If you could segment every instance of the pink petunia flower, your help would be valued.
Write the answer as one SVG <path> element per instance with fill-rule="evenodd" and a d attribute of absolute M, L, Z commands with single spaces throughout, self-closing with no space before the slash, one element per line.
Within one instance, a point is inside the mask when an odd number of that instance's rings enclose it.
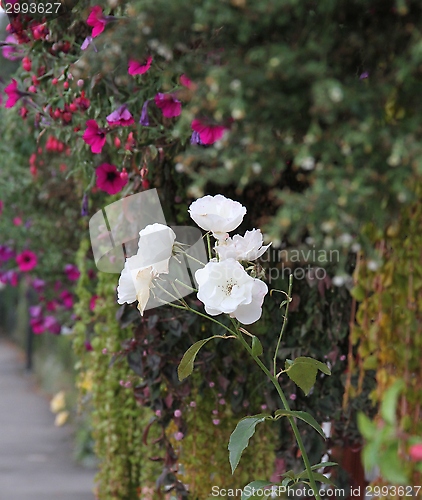
<path fill-rule="evenodd" d="M 131 114 L 126 105 L 123 105 L 106 117 L 106 119 L 109 125 L 113 125 L 128 126 L 133 124 L 134 120 Z"/>
<path fill-rule="evenodd" d="M 58 335 L 61 331 L 61 326 L 57 320 L 54 316 L 46 316 L 44 319 L 44 327 L 46 331 L 47 329 L 50 333 Z"/>
<path fill-rule="evenodd" d="M 0 273 L 0 282 L 4 283 L 5 284 L 9 284 L 13 287 L 16 287 L 18 284 L 18 276 L 16 272 L 12 270 L 10 270 L 3 273 Z"/>
<path fill-rule="evenodd" d="M 24 272 L 28 272 L 35 268 L 37 264 L 37 256 L 33 252 L 29 250 L 26 250 L 21 253 L 17 255 L 16 260 L 17 263 L 20 270 L 20 271 Z"/>
<path fill-rule="evenodd" d="M 44 333 L 46 328 L 45 327 L 44 321 L 42 317 L 36 317 L 30 319 L 30 324 L 32 328 L 33 333 L 38 335 Z"/>
<path fill-rule="evenodd" d="M 18 90 L 17 87 L 17 81 L 13 78 L 12 81 L 4 90 L 5 92 L 8 96 L 8 100 L 6 101 L 5 108 L 10 108 L 14 106 L 19 99 L 25 95 L 25 94 Z"/>
<path fill-rule="evenodd" d="M 160 108 L 162 112 L 164 117 L 169 118 L 180 116 L 182 107 L 180 101 L 175 98 L 172 94 L 157 93 L 154 99 L 156 106 Z"/>
<path fill-rule="evenodd" d="M 17 38 L 14 34 L 10 34 L 5 38 L 5 43 L 10 45 L 3 45 L 2 50 L 2 54 L 4 58 L 12 61 L 16 61 L 23 58 L 22 48 L 18 47 L 19 42 Z"/>
<path fill-rule="evenodd" d="M 181 85 L 182 85 L 190 90 L 194 90 L 196 88 L 196 84 L 191 81 L 185 74 L 182 74 L 180 77 L 180 81 Z"/>
<path fill-rule="evenodd" d="M 0 245 L 0 262 L 6 262 L 11 259 L 15 257 L 15 254 L 13 250 L 9 247 L 5 245 Z"/>
<path fill-rule="evenodd" d="M 409 449 L 409 454 L 412 460 L 415 461 L 422 461 L 422 443 L 416 443 L 418 444 L 413 444 Z"/>
<path fill-rule="evenodd" d="M 39 278 L 35 278 L 32 282 L 32 286 L 35 290 L 37 293 L 41 293 L 43 290 L 45 286 L 45 281 Z"/>
<path fill-rule="evenodd" d="M 53 312 L 56 311 L 59 304 L 58 303 L 56 300 L 52 300 L 52 301 L 47 302 L 46 307 L 47 311 Z"/>
<path fill-rule="evenodd" d="M 227 128 L 222 125 L 213 124 L 209 124 L 199 119 L 194 119 L 192 122 L 191 127 L 194 132 L 192 135 L 191 143 L 194 143 L 206 145 L 214 144 L 214 143 L 222 138 Z"/>
<path fill-rule="evenodd" d="M 60 293 L 60 298 L 62 302 L 62 303 L 67 309 L 71 309 L 73 306 L 73 296 L 69 291 L 65 290 L 64 291 Z"/>
<path fill-rule="evenodd" d="M 64 270 L 65 273 L 67 277 L 70 281 L 76 281 L 78 280 L 80 276 L 80 272 L 77 266 L 72 264 L 66 264 Z"/>
<path fill-rule="evenodd" d="M 87 144 L 91 146 L 91 152 L 97 154 L 101 153 L 103 147 L 106 141 L 106 131 L 100 128 L 95 120 L 89 120 L 85 123 L 87 127 L 83 135 L 83 139 Z"/>
<path fill-rule="evenodd" d="M 114 19 L 113 16 L 104 16 L 103 11 L 101 6 L 97 5 L 91 8 L 90 13 L 87 19 L 86 23 L 93 28 L 92 31 L 91 36 L 94 38 L 100 35 L 104 30 L 108 22 Z"/>
<path fill-rule="evenodd" d="M 18 216 L 19 217 L 14 217 L 12 221 L 15 226 L 21 226 L 23 223 L 22 218 Z"/>
<path fill-rule="evenodd" d="M 91 298 L 89 303 L 89 307 L 90 311 L 94 311 L 95 309 L 96 304 L 98 297 L 99 299 L 98 295 L 93 295 Z"/>
<path fill-rule="evenodd" d="M 96 172 L 97 179 L 96 186 L 100 189 L 106 192 L 111 195 L 118 193 L 127 183 L 127 178 L 122 177 L 117 169 L 115 165 L 104 163 L 97 167 Z"/>
<path fill-rule="evenodd" d="M 144 74 L 150 69 L 152 61 L 153 60 L 151 56 L 148 56 L 144 62 L 139 62 L 135 60 L 129 60 L 128 67 L 128 74 L 132 75 L 133 76 L 139 74 Z"/>

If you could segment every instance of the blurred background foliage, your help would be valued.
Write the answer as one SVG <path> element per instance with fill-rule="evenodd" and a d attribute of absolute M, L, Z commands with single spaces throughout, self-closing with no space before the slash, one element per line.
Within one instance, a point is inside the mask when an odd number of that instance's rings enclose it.
<path fill-rule="evenodd" d="M 12 110 L 1 110 L 2 124 L 0 198 L 5 204 L 0 220 L 1 243 L 13 245 L 17 252 L 29 247 L 40 256 L 36 274 L 50 284 L 46 292 L 54 296 L 54 284 L 63 278 L 63 264 L 76 262 L 82 273 L 76 289 L 79 301 L 67 323 L 73 334 L 82 404 L 92 413 L 93 434 L 101 464 L 99 483 L 100 498 L 138 498 L 142 487 L 174 488 L 175 496 L 183 496 L 188 482 L 194 498 L 207 498 L 211 465 L 222 471 L 227 465 L 226 434 L 246 412 L 258 413 L 263 404 L 273 410 L 279 404 L 270 387 L 260 385 L 255 371 L 236 349 L 222 342 L 208 345 L 198 357 L 197 375 L 183 385 L 177 381 L 176 368 L 184 351 L 196 340 L 214 333 L 214 326 L 163 308 L 148 313 L 143 320 L 132 306 L 117 307 L 115 292 L 118 275 L 96 275 L 87 237 L 87 217 L 81 217 L 81 205 L 88 203 L 88 215 L 123 196 L 157 187 L 168 224 L 190 224 L 187 214 L 188 203 L 204 194 L 221 193 L 242 203 L 249 209 L 240 230 L 261 227 L 272 247 L 263 267 L 270 267 L 270 288 L 287 289 L 287 268 L 298 271 L 288 330 L 280 350 L 280 358 L 308 355 L 331 364 L 332 377 L 319 377 L 311 395 L 306 397 L 287 380 L 283 382 L 294 409 L 306 409 L 320 422 L 332 422 L 332 434 L 327 443 L 302 428 L 313 463 L 330 450 L 361 449 L 362 439 L 356 425 L 356 413 L 374 416 L 383 392 L 396 378 L 403 378 L 408 388 L 400 408 L 404 431 L 400 452 L 405 459 L 407 434 L 420 433 L 419 423 L 421 310 L 420 295 L 420 180 L 422 172 L 421 132 L 422 8 L 417 0 L 327 1 L 172 0 L 100 1 L 106 15 L 117 16 L 84 52 L 80 47 L 92 29 L 85 24 L 91 3 L 81 0 L 70 12 L 47 22 L 48 38 L 31 39 L 21 47 L 33 66 L 28 73 L 18 64 L 14 77 L 25 92 L 37 74 L 36 92 L 22 98 Z M 253 443 L 257 455 L 265 457 L 252 470 L 263 479 L 301 465 L 291 432 L 282 426 Z M 111 129 L 102 153 L 94 156 L 81 138 L 88 118 L 106 126 L 106 116 L 125 103 L 135 118 L 135 125 Z M 269 360 L 281 322 L 278 309 L 281 298 L 267 298 L 262 320 L 250 329 L 260 337 Z M 111 198 L 95 186 L 95 168 L 105 161 L 127 170 L 129 183 Z M 149 127 L 137 124 L 145 101 L 153 99 L 157 92 L 175 92 L 183 108 L 179 119 L 164 118 L 154 103 L 149 104 Z M 223 139 L 210 146 L 190 145 L 192 119 L 199 118 L 228 127 Z M 196 444 L 205 438 L 221 445 L 212 464 L 203 462 Z M 127 74 L 128 59 L 142 60 L 149 55 L 154 59 L 148 73 L 134 77 Z M 356 479 L 341 468 L 336 480 L 339 486 L 356 485 Z M 238 487 L 248 483 L 251 463 L 233 478 Z M 52 135 L 66 146 L 62 152 L 48 150 L 47 141 Z M 88 109 L 69 109 L 81 96 L 90 100 Z M 179 83 L 183 73 L 193 81 L 189 89 Z M 2 66 L 4 86 L 8 84 L 10 67 Z M 147 437 L 150 420 L 157 443 Z M 99 297 L 93 309 L 88 306 L 93 296 Z M 16 214 L 25 224 L 12 224 Z"/>

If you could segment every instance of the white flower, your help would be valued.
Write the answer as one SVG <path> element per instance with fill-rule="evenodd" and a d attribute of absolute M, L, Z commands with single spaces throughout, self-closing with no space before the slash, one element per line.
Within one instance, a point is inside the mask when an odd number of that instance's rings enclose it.
<path fill-rule="evenodd" d="M 212 231 L 214 236 L 218 239 L 224 239 L 228 237 L 227 233 L 237 228 L 241 223 L 246 212 L 246 208 L 239 203 L 223 196 L 219 194 L 215 196 L 208 195 L 201 198 L 192 203 L 189 208 L 189 214 L 199 227 L 207 231 Z"/>
<path fill-rule="evenodd" d="M 215 248 L 221 260 L 225 260 L 231 258 L 241 261 L 252 261 L 261 257 L 271 244 L 263 247 L 263 237 L 260 230 L 246 231 L 245 236 L 234 235 L 233 238 L 229 238 L 220 242 Z"/>
<path fill-rule="evenodd" d="M 169 270 L 169 263 L 172 253 L 173 244 L 176 237 L 175 233 L 167 226 L 160 224 L 153 224 L 140 231 L 140 237 L 138 245 L 138 251 L 136 255 L 126 259 L 125 267 L 122 271 L 117 289 L 119 304 L 127 303 L 129 304 L 138 300 L 138 308 L 142 316 L 150 296 L 150 289 L 153 285 L 153 280 L 161 274 L 168 274 Z"/>
<path fill-rule="evenodd" d="M 255 279 L 248 275 L 241 264 L 233 259 L 228 259 L 220 262 L 211 261 L 206 264 L 204 268 L 196 271 L 195 276 L 198 286 L 198 299 L 203 302 L 207 313 L 213 317 L 224 312 L 236 318 L 243 324 L 250 324 L 255 322 L 261 317 L 263 300 L 268 291 L 267 285 L 259 279 Z"/>

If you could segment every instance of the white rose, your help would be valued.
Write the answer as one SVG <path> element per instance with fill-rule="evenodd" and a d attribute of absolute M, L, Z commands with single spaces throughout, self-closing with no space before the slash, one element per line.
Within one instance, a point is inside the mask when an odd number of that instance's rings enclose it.
<path fill-rule="evenodd" d="M 263 300 L 268 291 L 267 285 L 263 282 L 248 275 L 241 264 L 233 259 L 228 259 L 220 262 L 211 261 L 206 264 L 204 268 L 196 271 L 195 276 L 198 286 L 198 299 L 203 302 L 207 313 L 213 317 L 224 312 L 236 318 L 245 325 L 253 323 L 261 317 Z"/>
<path fill-rule="evenodd" d="M 263 247 L 263 237 L 260 230 L 255 229 L 251 231 L 246 231 L 245 236 L 236 235 L 223 241 L 219 241 L 219 245 L 216 245 L 215 249 L 219 256 L 220 260 L 225 260 L 229 258 L 232 258 L 239 261 L 252 261 L 261 257 L 271 244 Z"/>
<path fill-rule="evenodd" d="M 168 274 L 169 270 L 169 264 L 176 235 L 169 227 L 161 224 L 153 224 L 140 231 L 140 237 L 138 245 L 138 251 L 136 255 L 126 259 L 125 266 L 122 271 L 117 289 L 119 304 L 127 303 L 129 304 L 138 300 L 138 308 L 142 316 L 150 296 L 150 289 L 153 285 L 153 280 L 161 274 Z"/>
<path fill-rule="evenodd" d="M 228 237 L 227 233 L 237 228 L 241 223 L 246 212 L 246 208 L 237 202 L 227 198 L 222 195 L 211 196 L 207 195 L 197 200 L 190 205 L 189 210 L 189 214 L 199 227 L 207 231 L 212 231 L 213 235 L 218 239 L 223 239 Z"/>

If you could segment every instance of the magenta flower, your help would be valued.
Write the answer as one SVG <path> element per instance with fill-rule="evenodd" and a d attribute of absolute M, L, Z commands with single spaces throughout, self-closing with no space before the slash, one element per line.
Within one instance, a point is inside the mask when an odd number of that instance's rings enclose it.
<path fill-rule="evenodd" d="M 47 311 L 53 312 L 57 310 L 58 304 L 58 302 L 54 300 L 47 302 L 46 307 Z"/>
<path fill-rule="evenodd" d="M 0 260 L 1 262 L 5 262 L 15 257 L 15 254 L 13 250 L 9 247 L 5 245 L 0 245 Z"/>
<path fill-rule="evenodd" d="M 64 270 L 65 273 L 67 277 L 70 281 L 76 281 L 78 280 L 80 276 L 80 272 L 77 266 L 72 264 L 66 264 Z"/>
<path fill-rule="evenodd" d="M 18 276 L 16 272 L 12 270 L 10 270 L 3 273 L 0 273 L 0 282 L 4 283 L 5 284 L 9 284 L 13 287 L 16 287 L 18 284 Z"/>
<path fill-rule="evenodd" d="M 45 286 L 45 281 L 39 278 L 35 278 L 32 282 L 32 285 L 35 290 L 37 293 L 41 293 L 43 290 Z"/>
<path fill-rule="evenodd" d="M 117 169 L 115 165 L 104 163 L 97 167 L 96 172 L 97 179 L 96 186 L 100 189 L 106 192 L 111 195 L 118 193 L 127 183 L 127 178 L 122 177 Z"/>
<path fill-rule="evenodd" d="M 73 306 L 73 296 L 69 291 L 65 290 L 60 294 L 60 298 L 62 302 L 62 303 L 66 308 L 71 309 Z"/>
<path fill-rule="evenodd" d="M 109 125 L 115 125 L 128 126 L 133 124 L 134 120 L 131 114 L 126 105 L 123 105 L 106 117 L 106 119 Z"/>
<path fill-rule="evenodd" d="M 97 154 L 101 153 L 103 147 L 106 141 L 106 134 L 105 130 L 100 128 L 95 120 L 88 120 L 86 123 L 87 128 L 83 135 L 83 139 L 87 144 L 91 146 L 91 152 Z"/>
<path fill-rule="evenodd" d="M 22 49 L 17 45 L 19 44 L 18 40 L 14 34 L 11 34 L 6 37 L 4 43 L 8 45 L 3 45 L 2 49 L 2 53 L 3 57 L 11 61 L 16 61 L 23 58 Z"/>
<path fill-rule="evenodd" d="M 128 67 L 128 73 L 131 75 L 144 74 L 150 69 L 153 58 L 149 55 L 143 63 L 133 60 L 129 60 Z"/>
<path fill-rule="evenodd" d="M 183 73 L 180 77 L 180 81 L 181 85 L 191 90 L 192 90 L 197 86 L 184 74 Z"/>
<path fill-rule="evenodd" d="M 8 99 L 5 105 L 5 108 L 9 108 L 13 107 L 20 98 L 24 96 L 22 92 L 17 89 L 17 81 L 13 78 L 12 81 L 4 90 L 7 95 L 8 95 Z"/>
<path fill-rule="evenodd" d="M 44 319 L 44 327 L 46 331 L 47 329 L 50 333 L 58 335 L 61 331 L 61 326 L 58 322 L 56 318 L 53 316 L 46 316 Z"/>
<path fill-rule="evenodd" d="M 416 443 L 418 444 L 413 444 L 409 449 L 409 454 L 412 460 L 415 461 L 422 461 L 422 443 Z"/>
<path fill-rule="evenodd" d="M 194 132 L 192 135 L 191 143 L 193 143 L 194 137 L 195 135 L 195 140 L 199 138 L 200 142 L 195 142 L 200 144 L 207 145 L 213 144 L 222 138 L 225 131 L 226 127 L 222 125 L 213 124 L 209 124 L 199 119 L 194 119 L 192 122 L 191 127 Z"/>
<path fill-rule="evenodd" d="M 99 299 L 98 295 L 93 295 L 91 298 L 89 303 L 89 307 L 90 311 L 94 311 L 95 309 L 96 304 L 98 297 Z"/>
<path fill-rule="evenodd" d="M 42 316 L 42 307 L 41 305 L 37 305 L 35 306 L 30 306 L 29 309 L 29 313 L 31 318 L 38 318 Z"/>
<path fill-rule="evenodd" d="M 144 126 L 150 126 L 148 113 L 148 108 L 150 101 L 151 100 L 147 100 L 143 105 L 141 113 L 141 115 L 139 123 Z"/>
<path fill-rule="evenodd" d="M 32 328 L 33 333 L 38 335 L 44 333 L 45 329 L 44 321 L 42 317 L 36 317 L 30 319 L 30 324 Z"/>
<path fill-rule="evenodd" d="M 0 201 L 0 215 L 1 217 L 4 207 L 4 203 L 1 199 Z M 1 100 L 0 103 L 1 105 Z"/>
<path fill-rule="evenodd" d="M 182 107 L 180 101 L 175 98 L 172 94 L 157 93 L 154 99 L 156 106 L 160 108 L 162 112 L 164 117 L 169 118 L 180 116 Z"/>
<path fill-rule="evenodd" d="M 100 35 L 104 31 L 106 24 L 110 21 L 114 19 L 113 16 L 104 16 L 103 11 L 101 6 L 97 5 L 91 8 L 90 13 L 87 19 L 86 23 L 93 28 L 91 36 L 94 38 Z"/>
<path fill-rule="evenodd" d="M 20 270 L 20 271 L 24 272 L 28 272 L 35 268 L 37 264 L 37 256 L 33 252 L 29 250 L 26 250 L 21 253 L 17 255 L 16 260 L 17 263 Z"/>

